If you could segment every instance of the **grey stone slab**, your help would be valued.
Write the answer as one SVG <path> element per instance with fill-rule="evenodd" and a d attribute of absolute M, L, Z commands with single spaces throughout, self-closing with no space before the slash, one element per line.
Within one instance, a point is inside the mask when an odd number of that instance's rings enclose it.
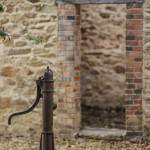
<path fill-rule="evenodd" d="M 134 3 L 142 3 L 145 1 L 143 0 L 56 0 L 57 3 L 61 3 L 59 2 L 64 3 L 79 4 L 119 4 Z"/>
<path fill-rule="evenodd" d="M 87 127 L 79 131 L 78 136 L 81 137 L 95 138 L 98 139 L 120 139 L 126 136 L 126 130 L 120 129 L 116 129 L 100 128 L 95 128 Z"/>

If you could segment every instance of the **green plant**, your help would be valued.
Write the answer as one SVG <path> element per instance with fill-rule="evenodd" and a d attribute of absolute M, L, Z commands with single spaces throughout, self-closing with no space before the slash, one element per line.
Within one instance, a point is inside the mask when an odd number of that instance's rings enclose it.
<path fill-rule="evenodd" d="M 31 40 L 33 44 L 38 44 L 42 42 L 42 41 L 41 37 L 37 37 L 29 35 L 28 38 L 30 40 Z"/>
<path fill-rule="evenodd" d="M 117 98 L 117 101 L 120 106 L 123 106 L 124 102 L 124 96 L 121 96 Z"/>
<path fill-rule="evenodd" d="M 2 4 L 0 4 L 0 12 L 4 12 L 4 8 Z"/>
<path fill-rule="evenodd" d="M 4 28 L 0 28 L 0 37 L 1 37 L 5 40 L 7 36 L 10 41 L 10 35 L 6 32 L 5 32 Z"/>

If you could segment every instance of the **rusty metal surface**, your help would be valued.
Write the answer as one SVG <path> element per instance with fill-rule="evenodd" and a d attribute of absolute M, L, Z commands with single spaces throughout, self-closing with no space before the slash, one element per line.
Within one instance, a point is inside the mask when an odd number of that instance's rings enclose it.
<path fill-rule="evenodd" d="M 42 146 L 41 150 L 54 150 L 54 145 L 53 128 L 53 91 L 54 87 L 53 80 L 53 73 L 48 67 L 44 75 L 43 80 L 43 86 L 42 90 L 43 100 L 43 125 L 42 140 L 41 142 Z"/>

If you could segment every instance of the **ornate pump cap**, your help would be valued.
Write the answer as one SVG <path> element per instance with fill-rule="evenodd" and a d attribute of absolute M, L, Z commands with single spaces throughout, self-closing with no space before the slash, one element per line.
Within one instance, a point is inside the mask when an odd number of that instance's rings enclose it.
<path fill-rule="evenodd" d="M 53 80 L 53 73 L 51 69 L 48 67 L 50 66 L 48 66 L 44 74 L 44 80 Z"/>

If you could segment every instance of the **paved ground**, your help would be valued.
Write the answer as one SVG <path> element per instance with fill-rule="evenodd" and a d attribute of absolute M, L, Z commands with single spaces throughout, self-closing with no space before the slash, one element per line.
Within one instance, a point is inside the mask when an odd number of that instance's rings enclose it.
<path fill-rule="evenodd" d="M 7 120 L 10 113 L 15 111 L 16 110 L 8 109 L 0 109 L 0 150 L 39 150 L 39 143 L 41 127 L 41 117 L 39 117 L 40 113 L 39 109 L 36 110 L 31 114 L 27 116 L 23 116 L 18 118 L 14 118 L 12 126 L 8 126 L 7 124 Z M 56 138 L 55 140 L 56 150 L 150 150 L 150 146 L 148 143 L 142 144 L 140 142 L 132 143 L 128 141 L 122 141 L 118 142 L 108 141 L 97 140 L 87 139 L 73 139 L 70 141 L 66 141 L 61 139 Z"/>

